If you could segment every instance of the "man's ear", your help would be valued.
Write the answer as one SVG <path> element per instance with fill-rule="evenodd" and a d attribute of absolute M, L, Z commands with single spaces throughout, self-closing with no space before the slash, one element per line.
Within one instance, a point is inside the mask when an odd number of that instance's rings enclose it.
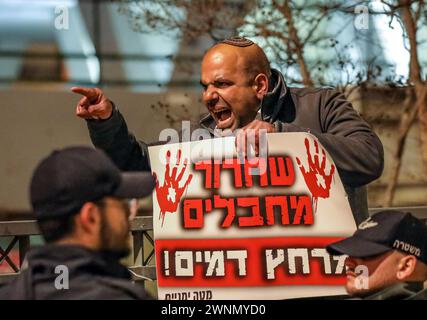
<path fill-rule="evenodd" d="M 398 265 L 396 276 L 398 280 L 403 281 L 408 280 L 413 274 L 415 270 L 417 264 L 417 260 L 415 256 L 410 255 L 406 255 L 400 259 Z"/>
<path fill-rule="evenodd" d="M 76 218 L 76 222 L 79 226 L 82 231 L 87 234 L 98 234 L 100 228 L 101 222 L 101 213 L 99 208 L 93 203 L 89 202 L 84 204 Z"/>
<path fill-rule="evenodd" d="M 257 98 L 261 100 L 268 91 L 269 80 L 266 74 L 261 73 L 257 75 L 254 81 L 254 87 L 256 91 L 257 97 Z"/>

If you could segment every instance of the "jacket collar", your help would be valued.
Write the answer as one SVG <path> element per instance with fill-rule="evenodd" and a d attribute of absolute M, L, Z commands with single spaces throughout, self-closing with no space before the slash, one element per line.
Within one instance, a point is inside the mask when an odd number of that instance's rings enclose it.
<path fill-rule="evenodd" d="M 272 89 L 265 95 L 261 103 L 261 112 L 262 120 L 268 122 L 272 123 L 277 119 L 282 107 L 285 103 L 285 98 L 286 100 L 289 91 L 282 74 L 276 69 L 272 69 L 272 75 L 270 81 L 272 85 Z"/>
<path fill-rule="evenodd" d="M 28 254 L 28 268 L 32 270 L 31 274 L 35 275 L 34 271 L 37 270 L 36 274 L 41 271 L 47 274 L 54 274 L 52 268 L 57 265 L 63 264 L 68 266 L 70 275 L 83 272 L 90 274 L 95 274 L 125 279 L 129 279 L 131 278 L 127 268 L 120 264 L 119 259 L 109 252 L 99 252 L 88 249 L 82 246 L 72 245 L 66 245 L 48 244 L 43 246 L 32 249 Z"/>
<path fill-rule="evenodd" d="M 411 299 L 417 295 L 423 292 L 423 282 L 401 282 L 383 289 L 382 290 L 367 297 L 363 300 L 396 300 Z"/>

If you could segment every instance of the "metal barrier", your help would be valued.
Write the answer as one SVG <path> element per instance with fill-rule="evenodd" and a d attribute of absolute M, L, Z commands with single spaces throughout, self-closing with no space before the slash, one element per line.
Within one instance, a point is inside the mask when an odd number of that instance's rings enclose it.
<path fill-rule="evenodd" d="M 35 220 L 24 220 L 20 221 L 4 221 L 0 222 L 0 237 L 12 236 L 13 238 L 4 250 L 0 245 L 0 264 L 5 260 L 14 271 L 14 273 L 8 273 L 0 274 L 0 284 L 7 282 L 18 275 L 26 254 L 30 248 L 30 236 L 40 234 Z M 133 246 L 133 265 L 129 267 L 132 274 L 133 280 L 143 280 L 143 278 L 147 278 L 151 280 L 156 280 L 156 273 L 155 266 L 149 264 L 154 255 L 154 242 L 153 238 L 149 233 L 153 228 L 152 216 L 137 216 L 131 223 L 131 230 Z M 420 219 L 427 219 L 427 206 L 422 206 L 418 207 L 381 208 L 370 208 L 370 214 L 383 210 L 390 209 L 410 212 Z M 11 251 L 18 242 L 19 252 L 19 267 L 14 263 L 9 256 Z M 152 247 L 148 252 L 144 252 L 144 237 Z"/>
<path fill-rule="evenodd" d="M 12 268 L 14 272 L 0 274 L 0 284 L 7 282 L 19 275 L 22 264 L 26 255 L 30 248 L 30 236 L 40 235 L 37 224 L 35 220 L 23 220 L 21 221 L 0 221 L 0 237 L 13 237 L 4 250 L 0 245 L 0 264 L 4 261 Z M 148 265 L 154 256 L 154 241 L 152 237 L 148 232 L 153 230 L 152 216 L 137 216 L 131 223 L 131 231 L 133 247 L 133 265 L 128 267 L 134 280 L 143 280 L 143 278 L 147 278 L 151 280 L 156 280 L 155 265 Z M 8 256 L 17 243 L 18 244 L 19 256 L 18 265 Z M 152 247 L 150 251 L 145 253 L 144 243 L 145 238 Z"/>

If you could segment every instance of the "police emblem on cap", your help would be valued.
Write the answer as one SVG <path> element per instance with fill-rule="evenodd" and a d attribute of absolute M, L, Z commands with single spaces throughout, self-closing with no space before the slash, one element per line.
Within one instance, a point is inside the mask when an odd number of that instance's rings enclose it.
<path fill-rule="evenodd" d="M 362 222 L 358 227 L 358 229 L 363 230 L 374 227 L 378 225 L 378 222 L 373 221 L 371 217 L 369 217 L 369 218 Z"/>

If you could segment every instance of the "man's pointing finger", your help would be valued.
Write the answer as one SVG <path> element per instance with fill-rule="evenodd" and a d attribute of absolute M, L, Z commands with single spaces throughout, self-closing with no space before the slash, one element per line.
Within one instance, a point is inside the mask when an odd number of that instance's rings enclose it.
<path fill-rule="evenodd" d="M 98 92 L 93 88 L 92 88 L 74 87 L 72 87 L 71 90 L 72 92 L 83 95 L 88 98 L 90 99 L 94 99 L 98 97 Z"/>

